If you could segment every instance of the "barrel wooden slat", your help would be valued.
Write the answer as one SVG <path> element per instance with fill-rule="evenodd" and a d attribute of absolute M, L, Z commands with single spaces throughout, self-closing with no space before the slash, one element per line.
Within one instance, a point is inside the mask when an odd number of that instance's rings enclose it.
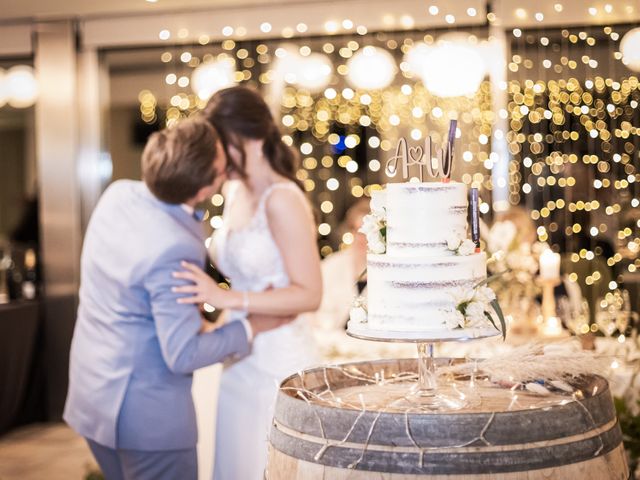
<path fill-rule="evenodd" d="M 607 454 L 584 462 L 558 467 L 500 474 L 490 473 L 476 473 L 464 475 L 429 475 L 427 480 L 582 480 L 628 480 L 628 474 L 624 449 L 622 445 Z M 271 447 L 269 453 L 269 463 L 266 475 L 266 480 L 401 480 L 416 480 L 428 477 L 419 475 L 409 474 L 378 473 L 374 474 L 370 471 L 342 469 L 315 463 L 307 462 L 289 456 Z"/>
<path fill-rule="evenodd" d="M 325 390 L 328 381 L 334 389 L 345 395 L 372 387 L 355 377 L 363 374 L 369 377 L 383 370 L 387 378 L 395 373 L 416 371 L 416 360 L 392 360 L 353 364 L 336 368 L 317 368 L 286 379 L 278 395 L 271 437 L 269 478 L 277 480 L 295 478 L 304 472 L 304 479 L 377 478 L 483 478 L 477 475 L 488 475 L 492 478 L 546 478 L 543 472 L 571 472 L 566 478 L 586 472 L 574 478 L 597 479 L 627 479 L 628 471 L 622 448 L 622 437 L 606 380 L 595 376 L 584 379 L 581 387 L 585 398 L 579 402 L 574 401 L 553 403 L 547 408 L 526 408 L 507 412 L 504 406 L 505 389 L 495 389 L 484 392 L 482 405 L 464 411 L 446 413 L 362 412 L 354 408 L 338 408 L 320 401 L 308 403 L 295 396 L 292 387 L 319 392 Z M 292 477 L 282 472 L 298 472 Z M 595 475 L 606 470 L 608 476 Z M 350 375 L 345 375 L 343 368 L 348 368 Z M 483 439 L 477 436 L 484 430 Z M 348 468 L 355 463 L 357 468 Z"/>

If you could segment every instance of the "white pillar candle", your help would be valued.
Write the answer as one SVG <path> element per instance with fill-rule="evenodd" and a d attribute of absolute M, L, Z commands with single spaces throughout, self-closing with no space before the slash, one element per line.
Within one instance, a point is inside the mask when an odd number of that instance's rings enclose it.
<path fill-rule="evenodd" d="M 540 279 L 560 279 L 560 255 L 556 253 L 549 249 L 545 249 L 542 253 L 540 257 Z"/>
<path fill-rule="evenodd" d="M 560 321 L 557 317 L 550 317 L 545 320 L 545 323 L 543 327 L 542 332 L 544 336 L 558 336 L 562 335 L 563 331 L 562 325 Z"/>

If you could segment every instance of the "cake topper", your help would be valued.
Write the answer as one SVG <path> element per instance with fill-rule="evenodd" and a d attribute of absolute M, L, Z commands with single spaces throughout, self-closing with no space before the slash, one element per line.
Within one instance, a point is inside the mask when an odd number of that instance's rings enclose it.
<path fill-rule="evenodd" d="M 420 181 L 424 182 L 424 171 L 426 167 L 428 175 L 434 178 L 440 178 L 445 183 L 450 181 L 454 152 L 454 146 L 457 124 L 457 120 L 451 120 L 446 144 L 445 148 L 437 148 L 434 157 L 433 155 L 432 140 L 430 136 L 425 137 L 424 146 L 409 147 L 405 138 L 401 137 L 398 142 L 396 148 L 395 155 L 387 161 L 386 168 L 387 174 L 392 177 L 395 176 L 398 170 L 398 162 L 401 162 L 402 174 L 405 181 L 410 178 L 410 167 L 418 164 Z"/>

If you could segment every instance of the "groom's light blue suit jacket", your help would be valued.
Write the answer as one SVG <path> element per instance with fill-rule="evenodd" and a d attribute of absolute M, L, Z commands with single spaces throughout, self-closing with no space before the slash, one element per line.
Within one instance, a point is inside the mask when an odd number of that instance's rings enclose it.
<path fill-rule="evenodd" d="M 200 315 L 196 306 L 175 303 L 178 296 L 170 290 L 177 282 L 171 274 L 179 269 L 183 259 L 203 266 L 206 255 L 201 225 L 179 205 L 166 204 L 158 200 L 142 182 L 117 181 L 106 190 L 93 213 L 84 241 L 81 264 L 80 304 L 71 348 L 69 389 L 64 414 L 65 421 L 81 435 L 107 447 L 140 450 L 168 450 L 193 448 L 197 441 L 195 413 L 191 395 L 192 373 L 195 369 L 221 361 L 227 356 L 247 354 L 250 348 L 244 327 L 238 320 L 210 333 L 199 335 Z"/>

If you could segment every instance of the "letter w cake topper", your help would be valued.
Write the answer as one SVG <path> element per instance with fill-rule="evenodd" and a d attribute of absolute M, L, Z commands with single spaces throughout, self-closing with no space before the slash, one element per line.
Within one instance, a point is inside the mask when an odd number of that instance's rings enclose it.
<path fill-rule="evenodd" d="M 445 148 L 438 148 L 433 157 L 432 140 L 430 136 L 425 137 L 424 147 L 419 146 L 415 147 L 409 147 L 405 138 L 401 137 L 398 142 L 396 148 L 395 155 L 386 162 L 386 171 L 389 176 L 394 177 L 398 171 L 398 162 L 401 162 L 402 175 L 405 180 L 410 179 L 410 167 L 417 165 L 419 169 L 419 178 L 422 183 L 424 180 L 424 171 L 426 167 L 428 175 L 434 178 L 440 178 L 445 183 L 450 181 L 454 152 L 454 146 L 457 124 L 457 120 L 451 120 L 446 144 Z"/>

